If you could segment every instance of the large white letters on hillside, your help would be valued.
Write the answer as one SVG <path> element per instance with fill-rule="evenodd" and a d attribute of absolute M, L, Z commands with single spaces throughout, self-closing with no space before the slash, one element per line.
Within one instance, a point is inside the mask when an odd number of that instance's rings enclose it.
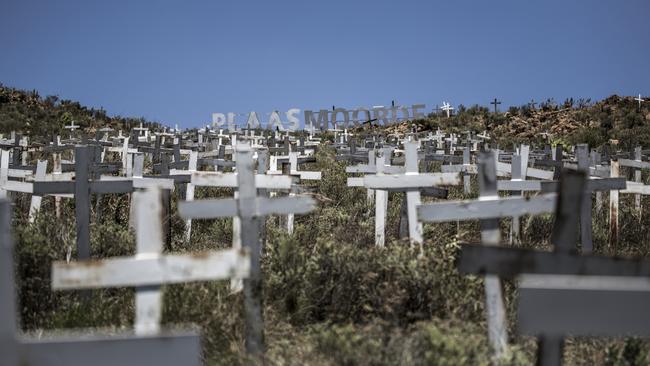
<path fill-rule="evenodd" d="M 296 116 L 300 113 L 300 109 L 295 108 L 291 108 L 293 109 L 289 109 L 286 113 L 286 115 L 288 122 L 287 130 L 293 131 L 297 130 L 300 126 L 300 121 L 298 117 Z"/>
<path fill-rule="evenodd" d="M 303 110 L 304 126 L 324 130 L 336 127 L 344 129 L 367 123 L 387 125 L 410 119 L 414 120 L 425 118 L 425 104 L 415 104 L 410 106 L 395 106 L 389 107 L 377 106 L 370 108 L 360 107 L 353 109 L 336 108 L 332 110 L 322 109 L 316 112 L 309 110 Z M 301 110 L 297 108 L 292 108 L 285 112 L 286 121 L 282 120 L 280 111 L 271 112 L 265 126 L 260 122 L 258 113 L 254 111 L 247 114 L 246 125 L 241 127 L 274 129 L 293 131 L 298 130 L 301 122 L 299 118 Z M 222 113 L 212 113 L 212 127 L 219 128 L 227 124 L 228 129 L 235 129 L 237 125 L 235 118 L 236 114 L 231 112 L 226 114 Z"/>
<path fill-rule="evenodd" d="M 248 118 L 246 125 L 249 128 L 258 128 L 260 127 L 260 123 L 258 117 L 257 118 L 257 113 L 253 111 L 254 112 L 250 112 Z M 269 121 L 269 126 L 271 123 L 271 121 Z"/>

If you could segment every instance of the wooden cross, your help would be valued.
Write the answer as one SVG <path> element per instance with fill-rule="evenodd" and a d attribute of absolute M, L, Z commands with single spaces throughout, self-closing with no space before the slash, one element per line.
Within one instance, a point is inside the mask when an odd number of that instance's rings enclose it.
<path fill-rule="evenodd" d="M 242 247 L 248 249 L 251 256 L 250 275 L 248 279 L 244 280 L 244 291 L 246 348 L 247 352 L 260 362 L 263 358 L 264 348 L 262 301 L 262 281 L 260 261 L 261 249 L 259 235 L 260 221 L 265 215 L 274 214 L 306 213 L 314 209 L 315 201 L 308 197 L 286 197 L 274 198 L 258 197 L 254 168 L 253 153 L 250 147 L 241 144 L 236 151 L 237 185 L 239 197 L 235 199 L 216 199 L 187 202 L 179 202 L 178 207 L 180 216 L 184 218 L 203 219 L 237 216 L 241 222 L 241 237 Z"/>
<path fill-rule="evenodd" d="M 91 335 L 85 334 L 81 337 L 73 334 L 65 335 L 40 335 L 34 338 L 21 334 L 16 307 L 17 303 L 14 276 L 14 258 L 13 241 L 11 237 L 11 211 L 9 202 L 0 199 L 0 299 L 0 364 L 8 366 L 30 365 L 35 366 L 64 365 L 93 365 L 97 366 L 120 365 L 132 366 L 149 364 L 162 365 L 187 365 L 196 366 L 200 365 L 200 337 L 194 332 L 162 332 L 156 335 L 140 336 L 125 334 L 106 336 L 93 331 Z"/>
<path fill-rule="evenodd" d="M 578 336 L 591 335 L 617 336 L 626 334 L 647 335 L 648 320 L 644 319 L 650 296 L 637 293 L 650 291 L 646 277 L 650 274 L 650 262 L 646 260 L 635 260 L 589 255 L 577 255 L 575 248 L 579 218 L 578 214 L 587 181 L 583 172 L 565 171 L 562 178 L 552 238 L 554 252 L 498 247 L 462 245 L 458 263 L 459 270 L 464 273 L 496 275 L 505 278 L 514 278 L 522 274 L 519 288 L 518 329 L 519 334 L 539 336 L 540 340 L 538 364 L 560 365 L 562 353 L 562 338 L 567 334 Z M 617 314 L 617 318 L 612 318 L 612 314 Z"/>
<path fill-rule="evenodd" d="M 494 105 L 494 111 L 495 115 L 498 111 L 498 110 L 497 106 L 502 103 L 500 102 L 502 101 L 498 101 L 497 98 L 494 98 L 494 99 L 490 104 Z"/>
<path fill-rule="evenodd" d="M 91 181 L 89 175 L 90 156 L 95 148 L 91 146 L 77 146 L 75 149 L 75 181 L 33 182 L 33 194 L 74 194 L 75 202 L 76 234 L 76 239 L 78 255 L 79 259 L 86 259 L 90 258 L 90 196 L 93 193 L 99 194 L 114 193 L 129 193 L 133 191 L 133 184 L 131 180 L 102 181 Z"/>
<path fill-rule="evenodd" d="M 529 106 L 534 110 L 537 103 L 533 100 L 535 99 L 531 99 L 530 103 L 529 101 Z"/>
<path fill-rule="evenodd" d="M 70 139 L 73 139 L 73 134 L 76 129 L 80 128 L 80 126 L 74 124 L 74 120 L 71 120 L 70 123 L 70 125 L 66 126 L 64 126 L 64 129 L 70 130 Z"/>
<path fill-rule="evenodd" d="M 447 102 L 443 102 L 442 111 L 443 109 L 446 113 L 448 119 L 450 116 L 450 112 L 453 111 L 454 108 L 448 103 Z"/>
<path fill-rule="evenodd" d="M 645 101 L 646 100 L 642 99 L 641 94 L 639 94 L 638 97 L 634 98 L 635 101 L 638 101 L 638 109 L 640 112 L 641 108 L 641 103 Z"/>
<path fill-rule="evenodd" d="M 290 189 L 292 184 L 292 180 L 290 176 L 275 175 L 265 175 L 268 155 L 267 151 L 260 151 L 258 154 L 258 172 L 255 176 L 255 184 L 258 189 L 268 189 L 272 190 L 285 189 Z M 191 182 L 192 186 L 236 188 L 238 187 L 237 173 L 207 172 L 200 172 L 196 171 L 191 173 Z M 233 247 L 237 248 L 241 247 L 241 240 L 240 236 L 241 230 L 241 224 L 236 217 L 233 221 Z M 186 201 L 193 201 L 195 196 L 187 194 Z M 190 217 L 186 222 L 192 222 Z M 237 192 L 234 197 L 238 197 Z"/>
<path fill-rule="evenodd" d="M 416 209 L 420 202 L 420 188 L 436 187 L 444 185 L 455 185 L 461 183 L 458 173 L 440 173 L 420 174 L 418 167 L 417 141 L 404 142 L 405 158 L 404 174 L 384 174 L 383 170 L 385 157 L 383 154 L 377 157 L 377 174 L 363 177 L 363 184 L 365 188 L 376 190 L 375 217 L 375 244 L 380 247 L 385 245 L 385 233 L 386 207 L 385 203 L 389 191 L 405 191 L 406 193 L 409 238 L 412 244 L 422 244 L 422 224 L 418 222 Z"/>
<path fill-rule="evenodd" d="M 64 262 L 54 262 L 52 269 L 52 288 L 58 290 L 136 286 L 136 304 L 135 333 L 139 335 L 160 333 L 160 321 L 162 313 L 162 294 L 159 286 L 164 284 L 246 277 L 249 271 L 250 258 L 245 250 L 237 249 L 214 251 L 199 254 L 163 255 L 162 211 L 162 191 L 156 186 L 142 191 L 133 192 L 136 221 L 136 235 L 137 249 L 135 257 L 120 257 L 96 261 Z"/>
<path fill-rule="evenodd" d="M 539 214 L 552 212 L 555 207 L 556 194 L 548 194 L 527 198 L 519 196 L 500 198 L 497 193 L 496 166 L 496 155 L 494 151 L 480 153 L 478 163 L 479 195 L 478 200 L 425 204 L 418 207 L 418 219 L 424 222 L 438 222 L 479 219 L 481 223 L 481 237 L 484 244 L 494 246 L 500 244 L 499 218 L 503 217 L 530 214 Z M 505 309 L 503 303 L 501 285 L 498 276 L 486 276 L 485 283 L 487 316 L 488 320 L 488 334 L 491 345 L 496 357 L 500 357 L 506 349 L 507 339 L 505 316 Z"/>
<path fill-rule="evenodd" d="M 132 130 L 137 132 L 138 135 L 148 137 L 149 129 L 150 128 L 144 127 L 143 128 L 143 124 L 141 121 L 139 127 L 134 127 Z M 137 137 L 136 140 L 138 140 Z"/>

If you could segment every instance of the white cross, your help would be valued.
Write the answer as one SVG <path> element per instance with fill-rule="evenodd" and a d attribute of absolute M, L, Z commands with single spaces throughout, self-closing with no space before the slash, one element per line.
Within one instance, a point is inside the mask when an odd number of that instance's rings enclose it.
<path fill-rule="evenodd" d="M 237 188 L 238 182 L 237 177 L 237 173 L 207 172 L 192 171 L 191 176 L 191 185 L 194 187 L 198 186 L 205 187 L 216 187 Z M 274 190 L 283 189 L 291 189 L 292 181 L 289 176 L 273 176 L 262 174 L 255 174 L 255 183 L 257 188 Z M 236 216 L 233 221 L 233 248 L 241 248 L 241 239 L 239 234 L 241 233 L 241 225 Z M 186 201 L 194 201 L 193 187 L 191 192 L 188 190 L 186 197 Z M 185 237 L 189 240 L 190 225 L 188 227 Z M 185 221 L 191 223 L 191 217 Z M 235 191 L 235 199 L 239 195 Z M 266 165 L 261 160 L 260 163 Z"/>
<path fill-rule="evenodd" d="M 166 284 L 234 278 L 247 278 L 250 268 L 250 258 L 246 250 L 229 250 L 177 255 L 162 255 L 163 238 L 161 217 L 163 213 L 161 198 L 162 192 L 157 186 L 133 193 L 136 219 L 136 235 L 137 249 L 135 257 L 118 257 L 98 261 L 64 262 L 54 262 L 52 269 L 52 287 L 56 290 L 136 286 L 136 305 L 135 332 L 139 335 L 159 334 L 160 330 L 160 321 L 162 313 L 162 295 L 160 286 Z"/>
<path fill-rule="evenodd" d="M 536 214 L 554 212 L 557 194 L 547 194 L 529 198 L 517 197 L 499 198 L 497 193 L 496 164 L 495 152 L 483 153 L 479 158 L 479 182 L 480 194 L 478 200 L 438 203 L 421 205 L 417 208 L 419 219 L 424 222 L 440 222 L 460 220 L 481 220 L 481 232 L 482 242 L 487 245 L 500 245 L 500 234 L 498 219 L 503 217 L 527 214 Z M 493 275 L 488 275 L 485 279 L 486 298 L 488 317 L 488 335 L 492 346 L 498 357 L 504 352 L 507 345 L 507 332 L 502 294 L 502 289 L 499 278 Z"/>
<path fill-rule="evenodd" d="M 459 184 L 460 180 L 458 174 L 452 173 L 438 173 L 420 174 L 418 167 L 417 142 L 404 142 L 405 154 L 405 173 L 399 174 L 384 175 L 382 170 L 385 157 L 383 153 L 377 157 L 377 175 L 368 175 L 362 178 L 364 187 L 376 190 L 375 235 L 375 245 L 384 247 L 385 233 L 386 205 L 388 190 L 406 191 L 408 224 L 409 228 L 409 237 L 412 244 L 422 244 L 422 224 L 418 222 L 416 209 L 420 202 L 420 195 L 419 188 Z"/>
<path fill-rule="evenodd" d="M 315 201 L 308 197 L 291 197 L 269 198 L 257 196 L 256 178 L 254 172 L 253 152 L 248 145 L 239 145 L 236 151 L 237 186 L 239 197 L 235 199 L 213 199 L 188 202 L 179 202 L 178 207 L 179 215 L 184 218 L 207 219 L 238 216 L 242 226 L 241 239 L 242 247 L 249 249 L 251 256 L 251 268 L 249 280 L 244 281 L 244 301 L 246 317 L 245 324 L 247 331 L 245 344 L 247 352 L 261 362 L 264 353 L 263 336 L 262 296 L 261 267 L 260 262 L 261 248 L 259 234 L 260 219 L 270 214 L 306 213 L 314 209 Z"/>
<path fill-rule="evenodd" d="M 80 126 L 74 124 L 74 120 L 71 120 L 70 125 L 64 126 L 65 129 L 69 129 L 72 132 L 76 129 L 80 128 Z"/>
<path fill-rule="evenodd" d="M 638 107 L 640 111 L 641 108 L 641 103 L 645 101 L 645 100 L 641 98 L 641 94 L 639 94 L 637 98 L 634 98 L 634 100 L 638 101 Z"/>
<path fill-rule="evenodd" d="M 450 113 L 454 108 L 447 102 L 443 101 L 443 103 L 442 110 L 446 111 L 447 117 L 448 118 L 450 117 Z"/>
<path fill-rule="evenodd" d="M 57 331 L 57 334 L 39 334 L 38 338 L 26 336 L 20 331 L 16 301 L 14 277 L 14 252 L 11 237 L 11 215 L 10 202 L 0 200 L 0 265 L 0 338 L 0 364 L 4 366 L 30 365 L 34 366 L 67 365 L 71 366 L 90 365 L 98 366 L 119 365 L 131 366 L 152 364 L 169 366 L 176 365 L 198 366 L 200 362 L 200 339 L 197 333 L 187 331 L 171 333 L 167 332 L 152 336 L 134 336 L 130 334 L 107 335 L 99 333 L 95 330 L 87 330 L 82 337 Z"/>

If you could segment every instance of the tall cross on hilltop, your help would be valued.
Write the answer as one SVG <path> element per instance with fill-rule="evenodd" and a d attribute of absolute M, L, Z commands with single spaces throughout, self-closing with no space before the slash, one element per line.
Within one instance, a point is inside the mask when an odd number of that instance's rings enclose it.
<path fill-rule="evenodd" d="M 494 105 L 494 113 L 497 113 L 498 111 L 497 106 L 502 103 L 500 102 L 502 101 L 498 101 L 497 98 L 494 98 L 494 99 L 490 104 Z"/>
<path fill-rule="evenodd" d="M 641 103 L 645 101 L 645 100 L 641 98 L 641 94 L 639 94 L 637 98 L 634 98 L 634 100 L 638 101 L 638 109 L 640 112 L 641 108 Z"/>
<path fill-rule="evenodd" d="M 443 102 L 442 110 L 446 111 L 447 114 L 447 118 L 451 117 L 450 116 L 450 112 L 454 109 L 449 103 L 445 102 Z"/>

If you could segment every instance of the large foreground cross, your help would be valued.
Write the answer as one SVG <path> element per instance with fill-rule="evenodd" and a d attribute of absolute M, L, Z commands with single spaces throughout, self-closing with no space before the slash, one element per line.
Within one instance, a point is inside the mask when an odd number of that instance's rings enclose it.
<path fill-rule="evenodd" d="M 499 198 L 497 191 L 496 168 L 497 170 L 496 153 L 492 151 L 480 154 L 478 162 L 479 199 L 475 200 L 419 205 L 418 210 L 418 218 L 424 222 L 438 222 L 480 219 L 482 242 L 486 245 L 497 246 L 500 242 L 499 217 L 518 216 L 529 214 L 539 214 L 552 212 L 555 207 L 555 194 L 550 194 L 527 198 L 519 196 Z M 504 354 L 507 346 L 507 332 L 505 310 L 502 294 L 502 287 L 498 276 L 488 275 L 485 279 L 486 307 L 488 322 L 488 336 L 493 350 L 497 358 Z"/>
<path fill-rule="evenodd" d="M 214 251 L 181 255 L 163 255 L 162 215 L 164 211 L 162 205 L 162 192 L 157 186 L 132 193 L 135 207 L 137 251 L 135 257 L 121 257 L 95 261 L 65 262 L 54 262 L 52 272 L 52 285 L 55 290 L 136 286 L 136 306 L 135 329 L 136 334 L 157 334 L 160 330 L 160 321 L 162 313 L 162 294 L 159 286 L 163 284 L 247 277 L 249 269 L 249 256 L 245 251 L 237 250 Z"/>
<path fill-rule="evenodd" d="M 121 365 L 135 366 L 146 365 L 167 365 L 172 366 L 183 365 L 198 366 L 200 362 L 200 338 L 195 332 L 163 333 L 152 336 L 135 336 L 128 334 L 114 336 L 92 333 L 60 335 L 40 335 L 38 339 L 26 336 L 20 333 L 17 317 L 14 277 L 13 244 L 11 237 L 11 216 L 10 203 L 3 200 L 0 203 L 0 300 L 0 363 L 4 366 L 47 366 L 54 365 L 81 366 L 89 365 L 98 366 Z"/>

